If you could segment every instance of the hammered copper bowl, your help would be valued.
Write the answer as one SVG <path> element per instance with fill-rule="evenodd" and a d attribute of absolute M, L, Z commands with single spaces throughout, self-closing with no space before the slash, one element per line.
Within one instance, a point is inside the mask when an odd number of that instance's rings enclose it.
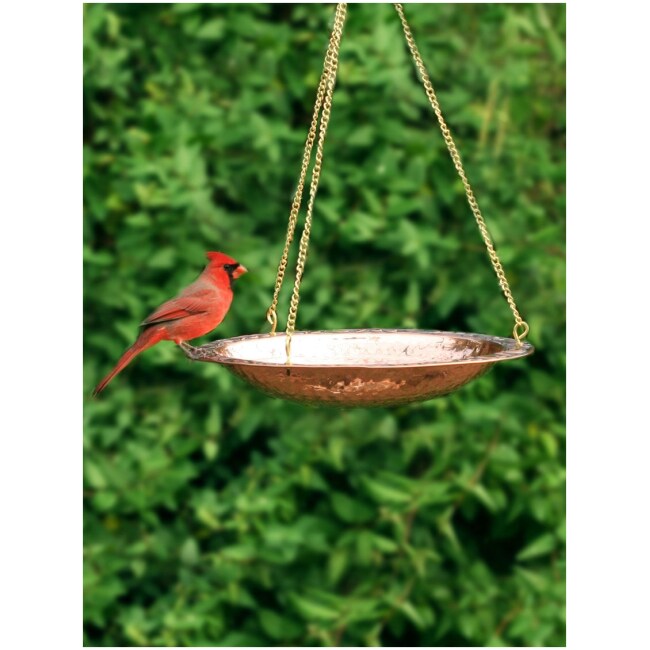
<path fill-rule="evenodd" d="M 391 406 L 430 399 L 450 393 L 483 374 L 497 362 L 527 356 L 535 349 L 528 343 L 517 344 L 516 340 L 476 334 L 419 330 L 364 329 L 353 330 L 294 332 L 291 344 L 291 363 L 287 364 L 284 333 L 251 335 L 217 341 L 192 350 L 187 355 L 196 360 L 220 363 L 253 386 L 270 395 L 303 403 L 350 407 Z"/>

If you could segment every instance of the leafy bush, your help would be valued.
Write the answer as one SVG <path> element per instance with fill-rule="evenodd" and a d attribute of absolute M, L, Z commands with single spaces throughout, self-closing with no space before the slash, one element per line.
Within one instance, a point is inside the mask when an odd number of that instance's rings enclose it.
<path fill-rule="evenodd" d="M 406 6 L 412 27 L 537 349 L 535 356 L 505 365 L 447 398 L 399 408 L 345 411 L 301 407 L 260 395 L 214 364 L 190 364 L 172 344 L 161 344 L 141 356 L 96 400 L 85 401 L 85 643 L 90 646 L 341 645 L 564 645 L 564 367 L 564 5 L 447 5 Z M 215 335 L 221 338 L 263 330 L 334 7 L 320 5 L 86 4 L 84 8 L 85 396 L 134 338 L 141 318 L 199 274 L 205 250 L 225 250 L 252 271 L 238 282 L 232 310 Z M 356 327 L 418 327 L 509 334 L 512 321 L 405 45 L 391 5 L 351 5 L 349 11 L 298 322 L 301 329 Z M 279 312 L 283 324 L 289 295 L 285 287 Z"/>

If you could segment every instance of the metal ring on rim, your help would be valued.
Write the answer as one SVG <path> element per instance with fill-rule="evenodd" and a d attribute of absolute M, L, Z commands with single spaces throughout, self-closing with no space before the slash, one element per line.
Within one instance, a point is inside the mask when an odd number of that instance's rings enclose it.
<path fill-rule="evenodd" d="M 527 322 L 523 320 L 515 324 L 513 331 L 513 337 L 519 346 L 521 345 L 523 340 L 529 332 L 529 326 Z M 522 331 L 519 331 L 519 327 L 523 328 Z"/>
<path fill-rule="evenodd" d="M 267 320 L 271 326 L 270 334 L 275 336 L 278 321 L 277 316 L 276 310 L 271 307 L 267 312 Z"/>

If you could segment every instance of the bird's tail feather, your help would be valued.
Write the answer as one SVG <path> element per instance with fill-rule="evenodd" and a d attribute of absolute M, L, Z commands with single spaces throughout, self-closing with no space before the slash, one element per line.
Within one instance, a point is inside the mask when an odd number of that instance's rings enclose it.
<path fill-rule="evenodd" d="M 123 354 L 115 366 L 93 390 L 93 397 L 102 392 L 111 380 L 129 364 L 138 354 L 154 345 L 163 339 L 163 330 L 150 328 L 143 331 L 133 345 L 128 348 Z"/>

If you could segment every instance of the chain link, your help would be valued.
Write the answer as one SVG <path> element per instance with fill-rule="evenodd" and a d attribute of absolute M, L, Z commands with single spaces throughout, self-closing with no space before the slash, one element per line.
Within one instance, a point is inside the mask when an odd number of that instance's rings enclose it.
<path fill-rule="evenodd" d="M 438 100 L 407 21 L 401 4 L 395 3 L 395 8 L 400 18 L 407 43 L 413 59 L 422 81 L 428 99 L 435 113 L 445 142 L 455 167 L 464 187 L 467 199 L 488 252 L 489 257 L 502 290 L 515 319 L 515 325 L 513 331 L 513 337 L 519 345 L 529 332 L 529 325 L 522 319 L 515 302 L 501 262 L 497 254 L 472 189 L 465 173 L 461 159 L 450 131 L 443 117 Z"/>

